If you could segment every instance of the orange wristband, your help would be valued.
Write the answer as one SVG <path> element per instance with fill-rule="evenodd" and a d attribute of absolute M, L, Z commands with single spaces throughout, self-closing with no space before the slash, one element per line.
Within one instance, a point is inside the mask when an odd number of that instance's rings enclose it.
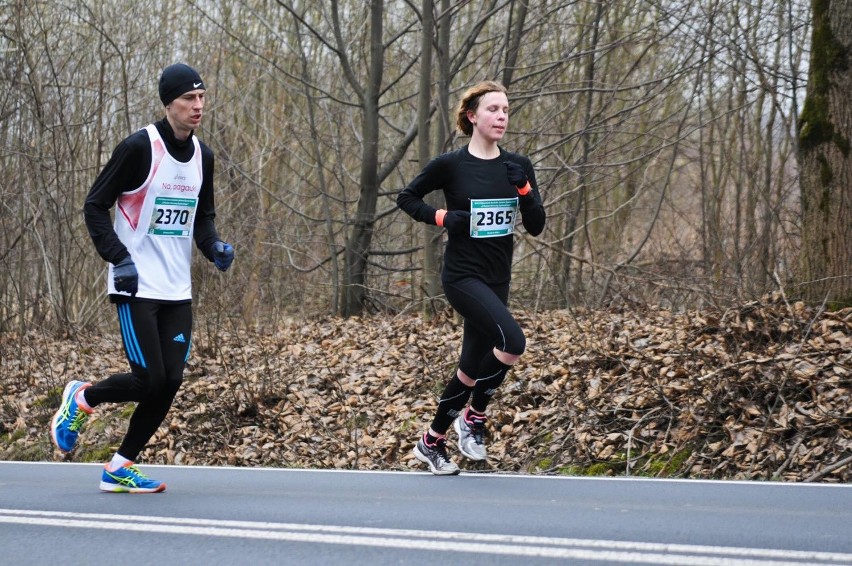
<path fill-rule="evenodd" d="M 530 192 L 531 188 L 529 181 L 528 180 L 524 187 L 520 187 L 518 188 L 518 192 L 520 196 L 525 196 Z"/>
<path fill-rule="evenodd" d="M 438 209 L 437 211 L 436 209 L 435 219 L 436 225 L 440 227 L 443 227 L 444 223 L 443 225 L 444 218 L 447 214 L 447 210 L 443 209 Z"/>

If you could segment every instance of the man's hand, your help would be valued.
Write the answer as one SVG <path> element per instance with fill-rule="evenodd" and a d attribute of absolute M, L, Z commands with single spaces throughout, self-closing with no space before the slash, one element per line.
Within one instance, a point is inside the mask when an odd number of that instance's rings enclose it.
<path fill-rule="evenodd" d="M 134 297 L 138 290 L 138 273 L 135 265 L 130 255 L 128 255 L 118 263 L 114 264 L 113 275 L 113 280 L 116 291 L 129 293 Z"/>
<path fill-rule="evenodd" d="M 234 249 L 232 245 L 218 240 L 214 245 L 213 257 L 215 266 L 221 271 L 227 271 L 233 262 L 234 256 Z"/>

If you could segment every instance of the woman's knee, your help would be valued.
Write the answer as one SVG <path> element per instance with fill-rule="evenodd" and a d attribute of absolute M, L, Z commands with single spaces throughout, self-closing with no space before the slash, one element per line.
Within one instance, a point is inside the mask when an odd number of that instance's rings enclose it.
<path fill-rule="evenodd" d="M 515 362 L 524 353 L 526 346 L 526 339 L 524 334 L 520 327 L 515 325 L 516 326 L 509 326 L 503 330 L 504 335 L 503 337 L 504 343 L 503 348 L 500 348 L 503 354 L 515 357 Z"/>
<path fill-rule="evenodd" d="M 513 354 L 503 351 L 494 348 L 493 352 L 495 357 L 502 363 L 506 365 L 513 365 L 520 359 L 520 354 Z"/>
<path fill-rule="evenodd" d="M 457 376 L 460 382 L 466 386 L 470 387 L 474 387 L 476 383 L 475 379 L 472 378 L 465 372 L 460 368 L 457 371 Z"/>

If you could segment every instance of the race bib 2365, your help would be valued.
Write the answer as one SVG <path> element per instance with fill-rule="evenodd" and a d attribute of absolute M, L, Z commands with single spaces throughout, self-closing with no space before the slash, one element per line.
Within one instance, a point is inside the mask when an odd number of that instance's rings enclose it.
<path fill-rule="evenodd" d="M 502 199 L 471 199 L 470 236 L 473 238 L 486 238 L 503 236 L 513 234 L 518 208 L 518 197 Z"/>

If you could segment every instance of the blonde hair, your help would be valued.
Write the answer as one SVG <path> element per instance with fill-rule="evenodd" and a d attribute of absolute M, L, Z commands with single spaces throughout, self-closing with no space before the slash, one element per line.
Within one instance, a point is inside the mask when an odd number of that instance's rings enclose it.
<path fill-rule="evenodd" d="M 473 133 L 473 125 L 467 117 L 469 111 L 476 111 L 482 96 L 487 93 L 492 92 L 501 92 L 508 95 L 506 87 L 497 81 L 487 80 L 468 88 L 464 93 L 457 107 L 457 111 L 456 128 L 462 133 L 469 136 Z"/>

